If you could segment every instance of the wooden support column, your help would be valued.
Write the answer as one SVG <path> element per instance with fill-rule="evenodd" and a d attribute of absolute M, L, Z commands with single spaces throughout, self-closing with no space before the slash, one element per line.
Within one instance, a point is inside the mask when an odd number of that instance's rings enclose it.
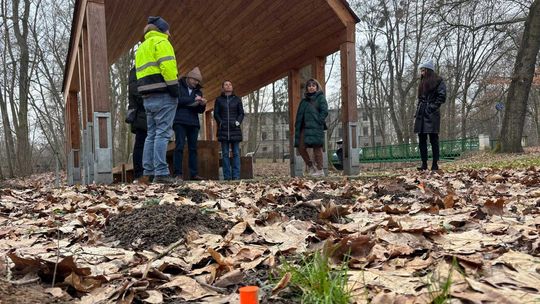
<path fill-rule="evenodd" d="M 298 69 L 294 69 L 289 72 L 288 79 L 288 88 L 289 110 L 289 138 L 290 172 L 292 177 L 299 176 L 303 176 L 303 163 L 302 158 L 298 155 L 294 145 L 295 130 L 295 126 L 296 116 L 301 99 L 301 92 L 300 73 Z"/>
<path fill-rule="evenodd" d="M 212 111 L 208 110 L 204 113 L 203 121 L 204 123 L 204 128 L 205 140 L 215 140 L 215 136 L 214 121 L 212 113 Z"/>
<path fill-rule="evenodd" d="M 342 112 L 343 144 L 343 157 L 344 173 L 347 175 L 357 175 L 359 171 L 358 136 L 358 126 L 357 97 L 355 41 L 355 28 L 353 22 L 346 28 L 347 34 L 347 41 L 341 44 L 340 48 L 341 68 Z"/>
<path fill-rule="evenodd" d="M 66 128 L 66 138 L 68 138 L 68 149 L 67 153 L 68 161 L 67 167 L 68 175 L 68 184 L 72 185 L 75 184 L 81 184 L 82 180 L 81 176 L 80 147 L 81 149 L 80 127 L 79 114 L 78 107 L 77 92 L 69 92 L 66 108 L 66 117 L 67 121 Z"/>
<path fill-rule="evenodd" d="M 88 35 L 86 26 L 82 28 L 80 42 L 78 49 L 79 56 L 78 57 L 80 89 L 80 97 L 81 101 L 80 105 L 82 136 L 82 142 L 81 153 L 82 157 L 83 184 L 88 184 L 94 182 L 94 165 L 93 142 L 93 125 L 92 116 L 93 110 L 89 92 L 91 87 L 91 83 L 89 75 L 90 65 L 89 67 L 88 55 L 89 51 L 86 37 Z"/>
<path fill-rule="evenodd" d="M 311 65 L 311 71 L 312 77 L 319 81 L 320 85 L 321 83 L 322 89 L 325 93 L 326 92 L 325 87 L 326 86 L 325 79 L 325 70 L 326 58 L 324 57 L 316 57 Z"/>
<path fill-rule="evenodd" d="M 113 183 L 112 168 L 113 162 L 112 147 L 112 126 L 110 109 L 111 107 L 108 94 L 109 86 L 109 69 L 107 57 L 107 49 L 105 15 L 105 6 L 103 0 L 89 0 L 86 9 L 86 22 L 87 34 L 82 44 L 87 46 L 88 54 L 84 61 L 88 60 L 88 70 L 85 76 L 88 77 L 86 83 L 91 82 L 90 86 L 87 89 L 87 102 L 91 103 L 93 112 L 88 112 L 92 114 L 93 130 L 94 178 L 94 182 L 99 183 Z"/>

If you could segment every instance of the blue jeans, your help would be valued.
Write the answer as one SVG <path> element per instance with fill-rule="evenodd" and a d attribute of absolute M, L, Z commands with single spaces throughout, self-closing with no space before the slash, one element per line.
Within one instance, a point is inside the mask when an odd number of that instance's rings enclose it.
<path fill-rule="evenodd" d="M 172 126 L 175 115 L 176 109 L 178 103 L 177 98 L 173 97 L 167 93 L 161 94 L 154 94 L 144 98 L 144 105 L 147 117 L 147 135 L 144 146 L 143 155 L 143 161 L 144 175 L 151 176 L 162 176 L 170 174 L 166 159 L 166 155 L 168 142 L 172 135 Z"/>
<path fill-rule="evenodd" d="M 240 179 L 240 155 L 239 142 L 225 141 L 221 141 L 222 154 L 222 158 L 223 176 L 225 180 L 229 180 L 233 179 L 236 180 Z M 229 152 L 232 148 L 233 155 L 232 160 L 232 175 L 231 172 L 231 162 L 229 156 Z"/>
<path fill-rule="evenodd" d="M 188 167 L 189 165 L 190 177 L 192 178 L 198 175 L 197 160 L 197 142 L 199 130 L 199 127 L 195 126 L 186 125 L 180 124 L 174 124 L 173 128 L 175 133 L 176 141 L 176 145 L 173 157 L 174 169 L 174 175 L 177 176 L 182 177 L 183 173 L 182 166 L 183 168 L 183 152 L 185 143 L 187 138 L 189 156 Z"/>

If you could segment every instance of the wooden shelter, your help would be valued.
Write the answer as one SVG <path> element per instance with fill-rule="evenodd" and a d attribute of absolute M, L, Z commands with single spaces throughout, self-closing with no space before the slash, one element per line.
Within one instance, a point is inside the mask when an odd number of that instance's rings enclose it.
<path fill-rule="evenodd" d="M 341 55 L 343 129 L 344 133 L 344 169 L 347 174 L 358 173 L 355 35 L 355 24 L 359 21 L 345 0 L 228 0 L 224 1 L 206 0 L 153 1 L 149 0 L 76 0 L 63 85 L 64 98 L 66 103 L 66 146 L 68 158 L 68 183 L 112 183 L 112 140 L 108 74 L 110 65 L 142 39 L 142 31 L 149 16 L 162 16 L 170 25 L 171 41 L 174 46 L 181 76 L 195 66 L 200 67 L 204 80 L 204 94 L 210 101 L 219 95 L 221 82 L 226 79 L 233 80 L 237 96 L 243 96 L 284 76 L 288 76 L 289 92 L 290 133 L 294 133 L 294 122 L 301 95 L 301 78 L 299 70 L 311 64 L 311 76 L 324 81 L 325 57 L 339 50 Z M 211 111 L 214 105 L 211 101 L 204 116 L 204 129 L 205 139 L 214 139 L 215 133 Z M 298 157 L 291 157 L 291 174 L 301 165 Z M 292 152 L 293 136 L 289 136 Z"/>

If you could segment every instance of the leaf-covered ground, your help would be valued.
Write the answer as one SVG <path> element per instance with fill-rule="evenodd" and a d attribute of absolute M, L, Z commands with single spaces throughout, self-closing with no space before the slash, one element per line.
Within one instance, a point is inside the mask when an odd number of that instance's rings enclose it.
<path fill-rule="evenodd" d="M 429 303 L 442 293 L 456 303 L 539 303 L 540 297 L 540 167 L 522 167 L 515 169 L 456 169 L 451 173 L 423 173 L 410 170 L 393 171 L 394 177 L 348 179 L 336 176 L 325 179 L 262 178 L 237 183 L 203 182 L 175 186 L 141 185 L 84 186 L 51 188 L 49 174 L 4 186 L 0 191 L 0 303 L 32 303 L 33 295 L 41 299 L 37 303 L 238 303 L 238 287 L 258 284 L 262 303 L 293 303 L 286 286 L 272 296 L 272 290 L 280 279 L 277 270 L 283 257 L 293 262 L 297 256 L 331 245 L 335 248 L 330 259 L 337 265 L 346 259 L 349 267 L 349 285 L 357 303 Z M 447 291 L 441 286 L 450 281 Z"/>

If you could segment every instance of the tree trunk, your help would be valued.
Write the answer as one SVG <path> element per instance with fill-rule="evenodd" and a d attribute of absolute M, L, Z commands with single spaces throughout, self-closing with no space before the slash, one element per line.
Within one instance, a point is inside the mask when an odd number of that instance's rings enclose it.
<path fill-rule="evenodd" d="M 2 124 L 4 132 L 4 139 L 6 150 L 7 161 L 8 167 L 8 177 L 13 177 L 14 175 L 13 161 L 15 153 L 14 150 L 14 142 L 8 114 L 7 106 L 3 97 L 3 93 L 0 93 L 0 110 L 2 118 Z"/>
<path fill-rule="evenodd" d="M 116 121 L 118 124 L 118 132 L 116 136 L 118 151 L 118 157 L 115 159 L 119 162 L 127 162 L 129 158 L 130 150 L 128 146 L 128 138 L 130 135 L 129 125 L 125 123 L 127 109 L 129 73 L 132 65 L 132 53 L 130 52 L 120 58 L 116 64 L 117 70 L 117 80 L 119 84 L 119 94 L 117 97 L 117 101 L 118 107 L 116 108 L 117 112 L 115 116 L 117 117 Z"/>
<path fill-rule="evenodd" d="M 523 133 L 527 104 L 533 78 L 536 59 L 540 49 L 540 0 L 535 0 L 532 4 L 526 21 L 520 46 L 517 55 L 511 82 L 508 92 L 506 105 L 500 139 L 501 147 L 500 151 L 510 153 L 522 152 L 521 140 Z"/>
<path fill-rule="evenodd" d="M 24 6 L 22 14 L 19 10 L 20 0 L 14 0 L 12 4 L 13 22 L 13 28 L 19 50 L 19 60 L 18 79 L 19 93 L 18 91 L 19 102 L 17 114 L 18 122 L 15 131 L 17 139 L 17 156 L 19 171 L 21 175 L 25 176 L 32 173 L 32 153 L 29 138 L 28 113 L 28 99 L 30 83 L 29 78 L 29 66 L 30 60 L 28 38 L 28 31 L 30 7 L 30 0 L 23 0 Z"/>

